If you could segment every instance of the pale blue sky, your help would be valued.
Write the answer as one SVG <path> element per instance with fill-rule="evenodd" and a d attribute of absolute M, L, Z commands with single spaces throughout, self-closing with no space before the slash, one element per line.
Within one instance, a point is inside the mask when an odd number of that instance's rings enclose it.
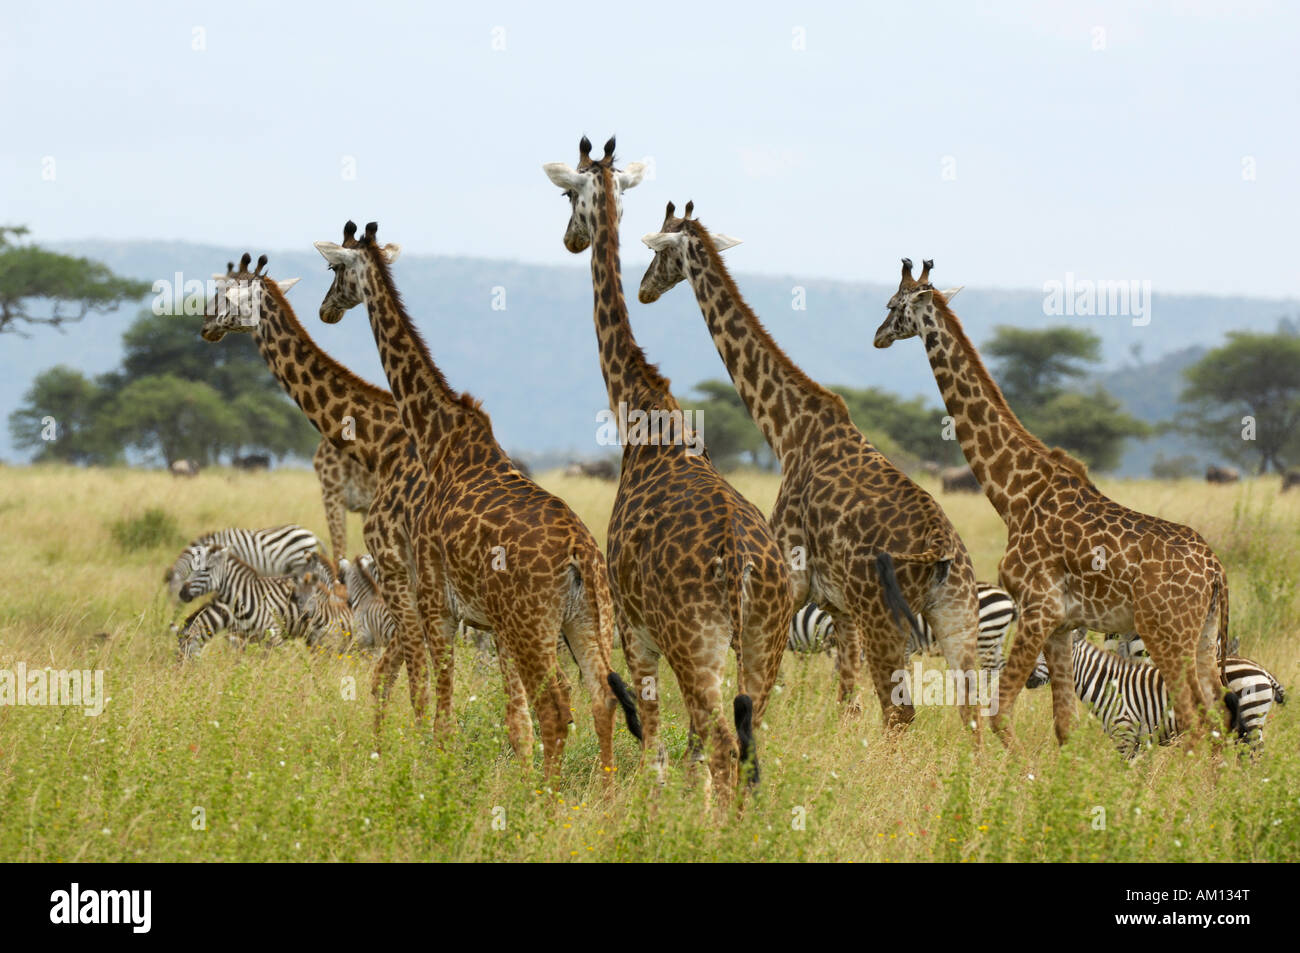
<path fill-rule="evenodd" d="M 544 161 L 573 161 L 583 132 L 599 143 L 616 131 L 623 159 L 654 158 L 656 177 L 628 195 L 624 221 L 626 271 L 649 258 L 638 238 L 658 225 L 665 201 L 694 199 L 703 221 L 746 242 L 728 254 L 736 270 L 881 281 L 895 278 L 899 256 L 936 257 L 940 283 L 1036 288 L 1053 278 L 1148 279 L 1160 291 L 1295 296 L 1296 246 L 1292 217 L 1300 204 L 1300 6 L 1268 3 L 1045 3 L 816 5 L 800 2 L 585 4 L 153 3 L 9 3 L 0 33 L 0 221 L 32 225 L 36 239 L 181 239 L 262 249 L 308 249 L 314 239 L 336 239 L 344 219 L 380 220 L 382 235 L 412 251 L 576 264 L 560 243 L 569 208 L 539 169 Z M 46 156 L 54 158 L 54 181 L 41 178 Z M 355 179 L 343 178 L 346 156 L 355 157 Z"/>

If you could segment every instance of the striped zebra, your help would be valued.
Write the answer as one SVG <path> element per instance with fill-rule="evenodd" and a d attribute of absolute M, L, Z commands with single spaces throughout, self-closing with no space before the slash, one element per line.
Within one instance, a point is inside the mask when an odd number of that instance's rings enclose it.
<path fill-rule="evenodd" d="M 209 592 L 216 593 L 216 601 L 222 603 L 229 613 L 229 628 L 235 635 L 252 639 L 265 637 L 274 645 L 286 638 L 302 636 L 314 643 L 318 633 L 312 628 L 321 621 L 299 611 L 294 600 L 295 576 L 262 576 L 222 545 L 201 548 L 192 574 L 181 589 L 181 599 L 188 601 Z M 298 573 L 306 572 L 318 579 L 333 579 L 329 567 L 321 555 L 315 554 Z M 196 632 L 194 637 L 201 640 L 198 645 L 182 646 L 183 654 L 190 656 L 202 648 L 203 633 Z"/>
<path fill-rule="evenodd" d="M 251 530 L 239 528 L 222 529 L 201 536 L 191 542 L 180 554 L 163 577 L 173 597 L 177 598 L 194 571 L 196 563 L 202 561 L 201 548 L 217 545 L 224 546 L 257 573 L 267 576 L 276 576 L 290 574 L 306 563 L 310 556 L 321 549 L 319 539 L 308 530 L 300 526 L 290 524 L 271 528 Z"/>
<path fill-rule="evenodd" d="M 349 604 L 346 592 L 340 592 L 327 564 L 319 558 L 305 566 L 291 577 L 293 581 L 292 601 L 300 620 L 300 624 L 308 646 L 326 646 L 341 652 L 347 651 L 353 644 L 355 625 L 354 613 Z"/>
<path fill-rule="evenodd" d="M 1013 598 L 1003 589 L 984 583 L 978 583 L 979 610 L 977 650 L 981 669 L 996 673 L 1004 667 L 1004 644 L 1007 631 L 1019 613 Z M 797 612 L 792 620 L 787 642 L 790 651 L 803 655 L 832 650 L 835 645 L 834 621 L 830 613 L 809 602 Z M 941 649 L 930 626 L 921 616 L 916 619 L 921 639 L 913 632 L 909 637 L 908 654 L 942 655 Z"/>
<path fill-rule="evenodd" d="M 229 627 L 231 620 L 230 610 L 218 600 L 213 600 L 201 606 L 187 617 L 183 625 L 171 624 L 171 631 L 177 637 L 179 653 L 182 659 L 194 658 L 201 650 L 203 645 L 217 633 Z"/>
<path fill-rule="evenodd" d="M 354 563 L 340 558 L 340 575 L 346 585 L 348 604 L 354 614 L 354 644 L 359 647 L 382 648 L 396 636 L 396 621 L 383 600 L 373 558 L 368 554 L 361 554 Z"/>
<path fill-rule="evenodd" d="M 1071 654 L 1075 692 L 1101 721 L 1103 728 L 1115 741 L 1120 751 L 1130 757 L 1137 753 L 1144 741 L 1152 739 L 1163 745 L 1169 743 L 1177 732 L 1174 714 L 1158 667 L 1132 659 L 1125 659 L 1091 644 L 1080 631 L 1073 642 Z M 1284 703 L 1286 696 L 1277 682 L 1259 663 L 1233 655 L 1225 661 L 1228 690 L 1238 698 L 1233 727 L 1240 737 L 1254 743 L 1262 742 L 1264 721 L 1272 705 Z"/>

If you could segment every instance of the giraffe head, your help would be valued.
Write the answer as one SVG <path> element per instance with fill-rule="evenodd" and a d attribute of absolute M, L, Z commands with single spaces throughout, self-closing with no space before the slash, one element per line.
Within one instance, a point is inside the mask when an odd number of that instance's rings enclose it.
<path fill-rule="evenodd" d="M 361 239 L 356 238 L 357 225 L 349 220 L 344 227 L 342 245 L 329 242 L 316 242 L 315 246 L 325 259 L 334 275 L 333 282 L 320 307 L 320 320 L 330 324 L 337 323 L 346 311 L 365 301 L 371 254 L 377 254 L 386 265 L 391 265 L 400 256 L 401 246 L 391 243 L 379 247 L 376 236 L 378 227 L 377 222 L 369 222 Z"/>
<path fill-rule="evenodd" d="M 264 282 L 273 280 L 282 295 L 299 282 L 298 278 L 276 281 L 263 272 L 268 260 L 265 254 L 259 257 L 256 270 L 248 272 L 251 256 L 247 251 L 242 257 L 237 272 L 233 263 L 228 263 L 226 274 L 213 275 L 218 293 L 206 304 L 204 321 L 200 333 L 202 338 L 211 343 L 219 341 L 228 333 L 254 333 L 259 326 L 264 292 Z"/>
<path fill-rule="evenodd" d="M 675 217 L 675 205 L 669 201 L 660 232 L 647 234 L 642 240 L 655 254 L 644 275 L 639 289 L 639 300 L 646 304 L 652 303 L 686 277 L 686 261 L 692 245 L 710 241 L 718 253 L 740 244 L 740 240 L 718 233 L 711 233 L 697 220 L 692 219 L 694 208 L 693 202 L 688 202 L 681 218 Z"/>
<path fill-rule="evenodd" d="M 632 162 L 622 171 L 614 168 L 615 137 L 611 137 L 604 146 L 604 156 L 598 160 L 591 157 L 591 142 L 583 135 L 579 146 L 580 160 L 576 169 L 559 162 L 548 163 L 543 166 L 544 171 L 553 183 L 562 189 L 571 204 L 571 215 L 564 237 L 564 245 L 570 252 L 580 253 L 590 245 L 595 231 L 595 216 L 602 207 L 600 200 L 604 196 L 605 172 L 609 173 L 613 187 L 616 222 L 622 219 L 621 193 L 641 182 L 645 169 L 644 163 Z"/>
<path fill-rule="evenodd" d="M 902 275 L 898 289 L 888 302 L 888 315 L 875 334 L 874 345 L 878 348 L 887 348 L 896 340 L 923 335 L 925 331 L 936 327 L 939 317 L 935 305 L 934 295 L 936 290 L 930 282 L 930 273 L 933 268 L 934 260 L 925 260 L 920 278 L 912 278 L 912 260 L 904 258 L 902 262 Z M 940 299 L 945 302 L 960 291 L 960 287 L 939 293 Z"/>

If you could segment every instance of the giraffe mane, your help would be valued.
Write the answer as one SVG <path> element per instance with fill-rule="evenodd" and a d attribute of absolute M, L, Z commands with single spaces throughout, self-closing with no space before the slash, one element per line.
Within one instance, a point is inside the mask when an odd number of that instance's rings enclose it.
<path fill-rule="evenodd" d="M 785 352 L 771 336 L 757 315 L 747 303 L 729 272 L 706 227 L 697 219 L 684 220 L 684 227 L 700 241 L 712 266 L 721 277 L 725 292 L 731 296 L 740 311 L 752 319 L 752 328 L 762 345 L 794 379 L 800 385 L 826 399 L 847 419 L 849 415 L 846 402 L 840 395 L 826 388 L 809 377 Z"/>
<path fill-rule="evenodd" d="M 379 245 L 370 234 L 359 240 L 359 245 L 376 266 L 380 278 L 384 283 L 385 289 L 394 305 L 399 323 L 416 348 L 426 367 L 433 377 L 437 386 L 447 400 L 467 411 L 483 414 L 480 401 L 467 391 L 457 394 L 449 384 L 440 368 L 433 359 L 430 351 L 422 335 L 412 321 L 392 277 L 388 264 L 380 253 Z"/>
<path fill-rule="evenodd" d="M 957 316 L 950 308 L 941 291 L 931 288 L 931 299 L 941 320 L 955 339 L 997 412 L 1017 434 L 1023 438 L 1030 448 L 1051 463 L 1064 468 L 1085 481 L 1091 484 L 1086 465 L 1061 448 L 1049 448 L 1025 427 L 1008 403 L 1000 387 L 989 372 L 978 351 L 966 334 Z"/>
<path fill-rule="evenodd" d="M 619 248 L 619 237 L 618 222 L 612 197 L 614 187 L 612 161 L 606 165 L 600 166 L 599 172 L 605 192 L 604 213 L 613 251 L 616 306 L 621 309 L 626 321 L 627 311 L 625 298 L 623 294 L 618 254 Z M 648 384 L 666 396 L 670 410 L 678 407 L 671 391 L 670 381 L 659 372 L 658 366 L 649 362 L 643 350 L 631 335 L 631 356 Z"/>
<path fill-rule="evenodd" d="M 348 387 L 360 392 L 369 398 L 395 406 L 395 400 L 391 393 L 365 380 L 335 360 L 317 344 L 297 318 L 291 306 L 274 281 L 263 281 L 263 293 L 270 295 L 294 330 L 307 346 L 315 350 L 319 360 Z"/>

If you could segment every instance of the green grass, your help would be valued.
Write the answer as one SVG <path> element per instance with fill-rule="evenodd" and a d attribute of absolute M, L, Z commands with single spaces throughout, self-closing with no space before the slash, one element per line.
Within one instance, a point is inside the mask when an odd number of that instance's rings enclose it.
<path fill-rule="evenodd" d="M 179 611 L 167 602 L 161 575 L 185 539 L 220 526 L 298 522 L 325 533 L 318 489 L 311 473 L 238 474 L 207 471 L 193 481 L 124 470 L 42 468 L 0 469 L 0 667 L 101 668 L 110 700 L 99 718 L 71 708 L 0 707 L 0 860 L 543 860 L 1124 861 L 1295 860 L 1300 854 L 1300 730 L 1288 708 L 1274 709 L 1263 751 L 1254 759 L 1157 749 L 1127 763 L 1082 710 L 1069 745 L 1057 749 L 1046 690 L 1021 695 L 1014 721 L 1024 749 L 1013 756 L 991 737 L 977 751 L 950 709 L 921 709 L 912 728 L 897 740 L 883 736 L 873 701 L 856 720 L 841 715 L 829 660 L 788 658 L 758 737 L 764 782 L 741 816 L 720 820 L 704 806 L 702 784 L 682 767 L 687 719 L 666 668 L 663 701 L 671 768 L 664 787 L 638 768 L 639 748 L 623 728 L 616 735 L 617 774 L 605 793 L 584 693 L 574 687 L 575 723 L 559 778 L 544 789 L 536 766 L 523 771 L 507 743 L 499 671 L 458 645 L 454 705 L 457 730 L 443 750 L 411 722 L 405 680 L 399 680 L 376 758 L 369 681 L 373 659 L 312 656 L 299 645 L 240 653 L 214 641 L 197 665 L 178 666 L 167 624 Z M 1296 567 L 1300 564 L 1300 493 L 1279 498 L 1276 480 L 1220 488 L 1189 482 L 1105 482 L 1102 487 L 1124 503 L 1196 526 L 1223 557 L 1231 574 L 1233 634 L 1289 687 L 1298 684 Z M 982 496 L 939 496 L 971 549 L 981 578 L 993 578 L 1006 535 Z M 603 543 L 613 485 L 546 474 L 542 482 L 571 503 Z M 765 474 L 738 474 L 734 482 L 762 508 L 770 507 L 777 483 Z M 119 543 L 118 520 L 144 527 Z M 353 552 L 361 548 L 359 520 L 349 525 Z"/>

